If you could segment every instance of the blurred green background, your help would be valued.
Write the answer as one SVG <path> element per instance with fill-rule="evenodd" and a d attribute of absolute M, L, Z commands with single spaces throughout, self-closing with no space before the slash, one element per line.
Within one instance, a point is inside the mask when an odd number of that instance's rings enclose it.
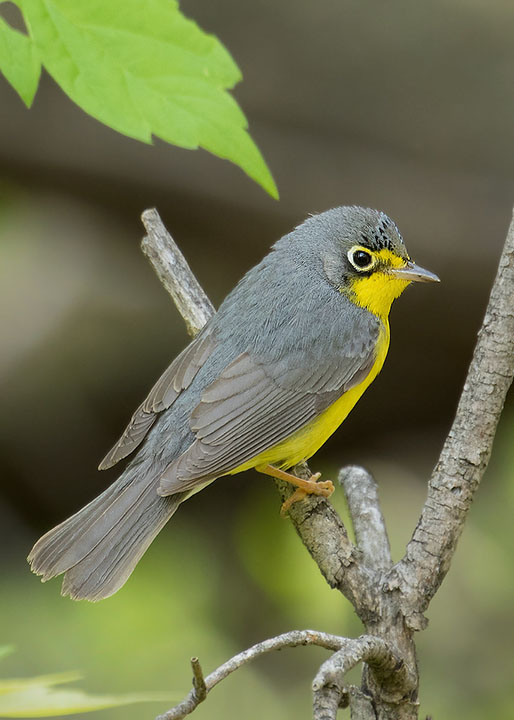
<path fill-rule="evenodd" d="M 190 687 L 189 657 L 199 655 L 206 672 L 246 646 L 289 629 L 307 627 L 353 635 L 361 631 L 348 603 L 327 587 L 288 523 L 278 517 L 279 499 L 270 481 L 253 473 L 221 480 L 186 503 L 154 544 L 122 592 L 95 606 L 60 598 L 58 582 L 40 585 L 23 560 L 38 535 L 83 505 L 116 477 L 116 470 L 98 474 L 95 467 L 157 376 L 187 341 L 184 326 L 139 249 L 141 210 L 156 205 L 215 304 L 278 237 L 311 213 L 351 202 L 380 208 L 396 219 L 414 259 L 442 276 L 441 286 L 410 289 L 392 311 L 392 348 L 383 373 L 333 439 L 319 452 L 311 466 L 334 478 L 340 465 L 358 461 L 377 476 L 396 559 L 401 556 L 423 502 L 427 478 L 449 426 L 487 299 L 514 200 L 513 118 L 514 5 L 506 0 L 350 2 L 184 0 L 182 10 L 227 44 L 246 78 L 235 94 L 250 120 L 250 128 L 272 169 L 282 197 L 276 204 L 236 168 L 203 152 L 186 152 L 158 142 L 151 148 L 116 134 L 80 112 L 45 75 L 32 110 L 27 111 L 8 84 L 0 79 L 0 311 L 1 315 L 0 552 L 0 644 L 15 643 L 18 652 L 1 662 L 2 675 L 20 675 L 80 669 L 87 675 L 82 686 L 91 691 L 171 690 L 180 698 Z M 430 628 L 418 636 L 422 711 L 436 718 L 514 718 L 513 527 L 514 407 L 506 407 L 492 461 L 472 512 L 450 573 L 429 610 Z M 197 711 L 198 718 L 309 718 L 310 682 L 326 652 L 304 647 L 270 656 L 226 680 Z M 151 717 L 166 708 L 156 705 L 99 712 L 107 720 Z M 340 489 L 333 500 L 344 511 Z"/>

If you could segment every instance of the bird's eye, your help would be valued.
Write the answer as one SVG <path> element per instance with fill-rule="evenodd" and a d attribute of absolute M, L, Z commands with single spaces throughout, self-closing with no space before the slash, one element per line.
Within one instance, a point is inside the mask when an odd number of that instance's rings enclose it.
<path fill-rule="evenodd" d="M 370 269 L 374 263 L 374 259 L 372 255 L 367 251 L 361 248 L 352 248 L 348 253 L 348 258 L 352 265 L 358 270 L 362 271 Z"/>

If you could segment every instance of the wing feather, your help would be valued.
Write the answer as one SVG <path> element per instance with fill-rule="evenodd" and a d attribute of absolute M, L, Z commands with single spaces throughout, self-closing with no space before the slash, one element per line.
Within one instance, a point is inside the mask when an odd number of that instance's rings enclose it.
<path fill-rule="evenodd" d="M 136 410 L 132 416 L 130 421 L 119 440 L 107 454 L 103 459 L 99 465 L 99 470 L 107 469 L 115 465 L 118 461 L 127 456 L 140 444 L 154 423 L 157 416 L 153 413 L 149 413 L 144 410 L 144 406 L 142 403 Z"/>
<path fill-rule="evenodd" d="M 187 388 L 202 365 L 213 350 L 214 344 L 213 337 L 209 333 L 200 335 L 181 352 L 156 382 L 143 404 L 143 408 L 145 412 L 157 413 L 171 406 L 171 405 L 182 390 Z"/>
<path fill-rule="evenodd" d="M 173 494 L 179 491 L 192 489 L 197 485 L 200 478 L 204 482 L 229 472 L 289 436 L 312 419 L 317 413 L 307 412 L 305 407 L 299 407 L 294 403 L 287 414 L 281 418 L 280 425 L 272 425 L 265 423 L 258 433 L 249 433 L 242 441 L 221 448 L 196 440 L 185 453 L 166 470 L 161 477 L 159 493 L 163 495 Z"/>
<path fill-rule="evenodd" d="M 128 455 L 142 442 L 157 418 L 158 414 L 172 405 L 182 390 L 186 389 L 191 383 L 195 376 L 215 347 L 215 341 L 211 334 L 207 332 L 199 335 L 182 351 L 161 376 L 152 388 L 146 399 L 135 411 L 127 427 L 118 441 L 101 462 L 99 466 L 100 470 L 109 468 Z"/>
<path fill-rule="evenodd" d="M 307 370 L 296 372 L 287 370 L 288 362 L 267 365 L 244 353 L 237 357 L 203 393 L 200 402 L 191 415 L 191 427 L 196 439 L 185 452 L 170 464 L 161 477 L 160 493 L 165 495 L 193 488 L 200 480 L 211 479 L 227 473 L 284 440 L 319 415 L 344 392 L 360 382 L 372 367 L 375 357 L 375 338 L 370 337 L 370 341 L 358 355 L 306 366 Z"/>

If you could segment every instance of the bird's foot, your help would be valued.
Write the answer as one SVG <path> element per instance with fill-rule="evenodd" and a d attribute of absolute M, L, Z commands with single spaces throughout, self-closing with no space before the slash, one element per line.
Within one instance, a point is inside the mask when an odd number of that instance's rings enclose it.
<path fill-rule="evenodd" d="M 308 479 L 299 478 L 291 474 L 270 465 L 256 467 L 258 471 L 286 481 L 296 486 L 296 490 L 282 505 L 280 512 L 281 516 L 285 516 L 291 505 L 303 499 L 308 495 L 316 495 L 329 498 L 334 491 L 334 486 L 331 480 L 317 482 L 321 475 L 319 472 L 314 474 Z"/>
<path fill-rule="evenodd" d="M 321 475 L 319 472 L 312 475 L 310 479 L 303 481 L 308 484 L 306 486 L 298 487 L 292 495 L 286 500 L 283 503 L 280 510 L 280 516 L 285 517 L 289 509 L 294 503 L 302 500 L 309 495 L 316 495 L 328 498 L 334 491 L 334 486 L 331 480 L 319 482 L 316 482 Z"/>

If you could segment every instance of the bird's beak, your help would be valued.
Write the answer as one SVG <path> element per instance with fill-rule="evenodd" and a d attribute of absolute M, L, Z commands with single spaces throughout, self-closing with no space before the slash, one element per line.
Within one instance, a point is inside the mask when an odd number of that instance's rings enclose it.
<path fill-rule="evenodd" d="M 395 268 L 391 268 L 390 273 L 395 277 L 404 280 L 418 282 L 440 282 L 439 277 L 433 273 L 423 268 L 411 261 L 408 261 L 403 267 Z"/>

